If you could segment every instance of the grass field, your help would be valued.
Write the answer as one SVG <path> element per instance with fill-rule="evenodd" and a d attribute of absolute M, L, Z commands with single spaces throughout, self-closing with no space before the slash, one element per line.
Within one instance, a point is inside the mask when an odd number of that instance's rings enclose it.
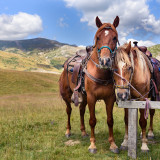
<path fill-rule="evenodd" d="M 74 106 L 73 107 L 71 119 L 72 131 L 72 135 L 68 140 L 65 136 L 67 116 L 65 112 L 65 106 L 59 95 L 58 88 L 58 83 L 59 75 L 39 73 L 20 72 L 14 71 L 0 70 L 0 143 L 0 160 L 74 160 L 78 159 L 83 160 L 113 160 L 111 159 L 120 160 L 129 159 L 126 151 L 121 151 L 119 155 L 114 154 L 109 151 L 108 134 L 108 128 L 106 122 L 106 116 L 104 104 L 103 102 L 98 102 L 96 106 L 96 111 L 97 123 L 95 131 L 96 135 L 96 145 L 98 150 L 96 154 L 91 154 L 87 151 L 90 144 L 89 138 L 81 138 L 79 115 L 79 109 Z M 160 159 L 160 112 L 156 110 L 156 114 L 154 119 L 155 139 L 151 141 L 150 140 L 148 145 L 150 149 L 150 153 L 141 153 L 140 148 L 141 141 L 138 138 L 138 159 L 150 160 L 151 159 L 156 160 Z M 123 139 L 124 133 L 123 110 L 115 106 L 114 109 L 114 135 L 116 143 L 119 147 Z M 89 112 L 87 107 L 85 117 L 86 129 L 90 136 L 89 117 Z M 78 142 L 72 146 L 68 146 L 64 143 L 70 140 Z M 138 134 L 141 132 L 139 127 Z"/>

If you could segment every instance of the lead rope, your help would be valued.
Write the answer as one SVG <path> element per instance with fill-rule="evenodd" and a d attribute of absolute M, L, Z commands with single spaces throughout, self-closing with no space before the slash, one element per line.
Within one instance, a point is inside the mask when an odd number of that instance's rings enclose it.
<path fill-rule="evenodd" d="M 145 95 L 147 95 L 150 91 L 152 88 L 150 89 L 148 93 L 144 95 L 142 95 L 133 85 L 120 75 L 118 73 L 114 72 L 114 74 L 115 74 L 119 77 L 124 81 L 127 82 L 129 86 L 135 90 L 141 97 L 139 98 L 144 98 L 146 102 L 145 107 L 144 118 L 147 119 L 148 119 L 149 109 L 151 109 L 151 104 L 150 106 L 149 99 L 144 97 L 146 96 Z"/>

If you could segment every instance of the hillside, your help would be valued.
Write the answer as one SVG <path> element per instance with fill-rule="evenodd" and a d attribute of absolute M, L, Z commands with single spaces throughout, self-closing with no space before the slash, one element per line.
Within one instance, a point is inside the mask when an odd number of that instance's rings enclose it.
<path fill-rule="evenodd" d="M 8 48 L 14 48 L 19 49 L 25 51 L 31 51 L 35 49 L 44 50 L 52 49 L 58 47 L 62 47 L 60 46 L 66 45 L 66 44 L 58 42 L 58 41 L 46 39 L 44 38 L 37 38 L 33 39 L 20 40 L 12 41 L 6 41 L 0 40 L 0 50 L 4 50 Z"/>
<path fill-rule="evenodd" d="M 19 71 L 7 70 L 0 69 L 0 85 L 1 83 L 0 95 L 5 95 L 30 93 L 34 93 L 53 92 L 57 92 L 58 88 L 58 82 L 59 76 L 58 76 L 54 74 L 41 73 L 23 72 Z"/>
<path fill-rule="evenodd" d="M 152 53 L 153 57 L 156 57 L 159 61 L 160 59 L 160 44 L 158 44 L 151 47 L 148 47 L 148 50 Z"/>
<path fill-rule="evenodd" d="M 21 71 L 29 71 L 41 69 L 48 70 L 50 70 L 58 72 L 58 70 L 50 65 L 50 61 L 43 58 L 44 57 L 29 56 L 23 53 L 19 54 L 4 52 L 5 51 L 0 51 L 0 68 L 3 69 L 9 69 Z"/>
<path fill-rule="evenodd" d="M 5 69 L 9 69 L 23 71 L 39 71 L 43 72 L 47 71 L 60 72 L 58 71 L 62 69 L 62 66 L 65 60 L 69 57 L 75 54 L 75 52 L 82 48 L 81 47 L 77 47 L 73 45 L 69 45 L 55 41 L 42 38 L 35 38 L 37 39 L 33 39 L 14 41 L 0 41 L 0 68 Z"/>

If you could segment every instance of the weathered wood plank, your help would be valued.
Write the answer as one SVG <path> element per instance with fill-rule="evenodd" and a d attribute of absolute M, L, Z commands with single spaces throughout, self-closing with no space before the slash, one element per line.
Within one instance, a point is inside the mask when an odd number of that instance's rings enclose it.
<path fill-rule="evenodd" d="M 130 108 L 134 109 L 145 108 L 146 101 L 122 101 L 118 102 L 118 107 L 123 108 Z M 150 105 L 151 105 L 151 109 L 160 109 L 160 102 L 154 101 L 149 101 Z"/>
<path fill-rule="evenodd" d="M 134 159 L 138 158 L 137 157 L 137 132 L 138 116 L 138 110 L 136 109 L 128 109 L 128 125 L 129 123 L 128 128 L 128 156 Z"/>

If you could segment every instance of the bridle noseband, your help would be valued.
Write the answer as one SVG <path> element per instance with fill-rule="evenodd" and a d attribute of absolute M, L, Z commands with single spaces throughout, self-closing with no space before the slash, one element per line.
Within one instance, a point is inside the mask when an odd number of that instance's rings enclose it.
<path fill-rule="evenodd" d="M 112 69 L 112 64 L 111 67 L 106 66 L 105 68 L 102 64 L 101 66 L 102 62 L 102 58 L 100 57 L 100 53 L 103 48 L 105 48 L 109 49 L 109 50 L 111 54 L 111 57 L 110 57 L 112 61 L 116 53 L 117 47 L 117 43 L 116 46 L 113 52 L 109 46 L 103 46 L 99 49 L 97 49 L 98 56 L 99 64 L 99 68 L 106 69 Z"/>

